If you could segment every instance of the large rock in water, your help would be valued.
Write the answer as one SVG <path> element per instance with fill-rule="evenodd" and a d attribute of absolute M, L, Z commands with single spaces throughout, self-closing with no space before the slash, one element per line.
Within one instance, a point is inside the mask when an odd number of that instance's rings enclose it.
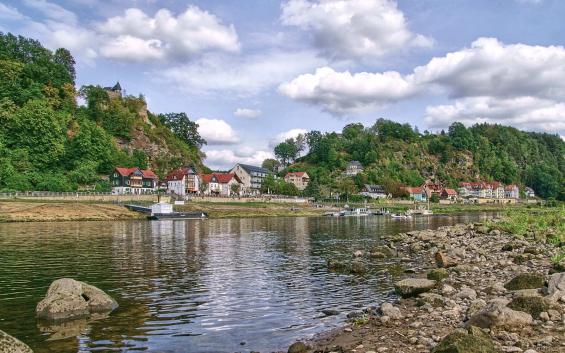
<path fill-rule="evenodd" d="M 491 338 L 479 328 L 471 326 L 467 330 L 461 329 L 456 330 L 447 336 L 433 349 L 432 353 L 496 353 L 500 352 L 495 346 Z"/>
<path fill-rule="evenodd" d="M 56 320 L 65 320 L 79 318 L 88 316 L 92 313 L 103 313 L 112 311 L 118 307 L 117 302 L 101 290 L 95 287 L 82 282 L 67 278 L 63 278 L 55 281 L 51 284 L 44 299 L 36 306 L 36 313 L 39 319 Z"/>
<path fill-rule="evenodd" d="M 27 345 L 15 338 L 0 330 L 0 352 L 5 353 L 34 353 Z"/>
<path fill-rule="evenodd" d="M 436 284 L 435 280 L 422 279 L 416 278 L 411 278 L 409 279 L 405 279 L 400 281 L 395 284 L 395 291 L 403 297 L 408 297 L 415 296 L 419 294 L 424 293 L 434 288 Z"/>
<path fill-rule="evenodd" d="M 468 326 L 474 326 L 482 328 L 503 328 L 507 329 L 518 328 L 533 324 L 533 319 L 531 315 L 527 313 L 511 309 L 500 303 L 495 303 L 489 305 L 472 316 L 466 324 Z"/>

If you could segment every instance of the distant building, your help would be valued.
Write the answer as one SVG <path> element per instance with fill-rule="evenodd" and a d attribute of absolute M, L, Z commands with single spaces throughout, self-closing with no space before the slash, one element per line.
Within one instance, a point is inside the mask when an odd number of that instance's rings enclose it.
<path fill-rule="evenodd" d="M 104 87 L 104 89 L 107 93 L 108 95 L 111 99 L 116 98 L 122 98 L 122 90 L 121 86 L 119 82 L 118 82 L 112 87 Z"/>
<path fill-rule="evenodd" d="M 242 195 L 242 183 L 235 173 L 213 173 L 209 174 L 201 174 L 200 177 L 202 182 L 206 187 L 203 193 L 207 195 L 228 196 L 238 196 Z M 232 190 L 233 184 L 238 186 L 234 189 L 238 189 L 236 193 Z"/>
<path fill-rule="evenodd" d="M 405 187 L 404 189 L 408 194 L 410 198 L 420 202 L 425 201 L 427 201 L 427 195 L 425 191 L 422 187 Z"/>
<path fill-rule="evenodd" d="M 452 201 L 456 201 L 458 196 L 458 194 L 456 190 L 448 188 L 444 188 L 441 193 L 440 196 L 441 199 Z"/>
<path fill-rule="evenodd" d="M 374 199 L 380 199 L 387 198 L 388 195 L 387 195 L 383 186 L 379 185 L 369 184 L 365 184 L 360 194 Z"/>
<path fill-rule="evenodd" d="M 358 161 L 350 161 L 347 166 L 345 174 L 348 176 L 354 176 L 362 172 L 363 172 L 363 168 L 362 164 Z"/>
<path fill-rule="evenodd" d="M 175 170 L 171 172 L 166 176 L 167 188 L 168 191 L 183 196 L 191 194 L 198 194 L 200 191 L 200 178 L 195 168 L 190 166 Z"/>
<path fill-rule="evenodd" d="M 510 185 L 505 186 L 504 191 L 505 189 L 505 198 L 518 199 L 519 199 L 520 195 L 519 193 L 519 189 L 517 185 L 512 184 Z"/>
<path fill-rule="evenodd" d="M 310 179 L 307 173 L 305 172 L 290 172 L 286 174 L 284 178 L 285 182 L 293 184 L 297 187 L 297 189 L 302 191 L 303 190 L 308 186 Z"/>
<path fill-rule="evenodd" d="M 238 178 L 241 182 L 243 186 L 243 192 L 247 194 L 260 194 L 263 183 L 269 172 L 267 169 L 260 167 L 243 164 L 236 164 L 230 172 L 236 174 Z"/>
<path fill-rule="evenodd" d="M 130 168 L 116 167 L 113 173 L 110 175 L 109 180 L 112 186 L 112 194 L 136 194 L 151 193 L 157 190 L 158 178 L 151 170 L 142 170 L 137 167 Z"/>
<path fill-rule="evenodd" d="M 442 193 L 444 189 L 443 185 L 442 185 L 438 183 L 431 183 L 427 182 L 429 183 L 423 183 L 422 188 L 426 194 L 427 199 L 431 198 L 433 194 L 435 194 L 440 198 Z"/>
<path fill-rule="evenodd" d="M 529 187 L 525 187 L 525 193 L 526 197 L 531 198 L 532 198 L 536 197 L 535 192 L 532 188 Z"/>
<path fill-rule="evenodd" d="M 466 198 L 476 198 L 499 199 L 505 199 L 505 190 L 503 186 L 500 182 L 462 182 L 458 185 L 460 186 L 459 191 L 460 196 Z"/>

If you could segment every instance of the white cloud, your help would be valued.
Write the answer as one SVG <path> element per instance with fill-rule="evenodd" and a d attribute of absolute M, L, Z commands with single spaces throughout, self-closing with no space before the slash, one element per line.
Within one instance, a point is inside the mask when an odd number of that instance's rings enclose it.
<path fill-rule="evenodd" d="M 324 65 L 325 61 L 316 57 L 314 53 L 308 51 L 302 52 L 287 52 L 274 51 L 265 53 L 250 55 L 244 57 L 206 56 L 197 62 L 171 68 L 156 73 L 160 80 L 164 80 L 177 86 L 181 89 L 191 94 L 204 94 L 224 92 L 240 96 L 246 96 L 253 95 L 277 85 L 281 82 L 285 81 L 302 72 L 310 70 L 319 65 Z"/>
<path fill-rule="evenodd" d="M 321 106 L 323 110 L 336 115 L 343 115 L 353 113 L 358 113 L 373 110 L 387 104 L 407 97 L 416 93 L 416 87 L 406 78 L 396 72 L 372 73 L 364 72 L 353 74 L 349 72 L 337 72 L 327 66 L 316 70 L 315 74 L 303 74 L 291 81 L 280 85 L 279 91 L 288 97 L 314 105 Z"/>
<path fill-rule="evenodd" d="M 565 104 L 532 97 L 523 97 L 504 99 L 500 99 L 492 97 L 472 97 L 456 100 L 453 104 L 447 105 L 431 106 L 426 109 L 426 121 L 429 127 L 444 128 L 456 120 L 467 125 L 472 125 L 476 123 L 496 123 L 513 126 L 528 130 L 565 131 Z"/>
<path fill-rule="evenodd" d="M 563 129 L 562 103 L 565 99 L 565 48 L 561 46 L 536 46 L 521 44 L 504 44 L 493 38 L 478 38 L 470 47 L 434 58 L 424 65 L 415 68 L 411 74 L 405 75 L 393 71 L 378 73 L 360 73 L 338 72 L 326 67 L 319 69 L 313 74 L 301 75 L 279 87 L 280 92 L 291 98 L 318 106 L 322 109 L 336 115 L 352 114 L 374 110 L 386 104 L 419 95 L 434 93 L 442 93 L 456 100 L 454 104 L 428 108 L 428 118 L 446 122 L 460 119 L 476 119 L 478 115 L 495 120 L 543 130 Z"/>
<path fill-rule="evenodd" d="M 302 134 L 306 134 L 308 131 L 304 129 L 296 128 L 277 134 L 273 139 L 270 140 L 269 145 L 272 148 L 278 144 L 290 138 L 295 138 L 299 135 Z"/>
<path fill-rule="evenodd" d="M 76 14 L 54 3 L 49 2 L 45 0 L 23 0 L 23 3 L 28 7 L 40 12 L 42 14 L 49 19 L 62 22 L 75 24 L 77 22 L 77 18 Z"/>
<path fill-rule="evenodd" d="M 219 119 L 210 119 L 202 118 L 195 121 L 199 125 L 198 130 L 199 134 L 207 141 L 208 145 L 219 145 L 234 144 L 239 142 L 239 138 L 237 134 L 229 124 L 223 120 Z"/>
<path fill-rule="evenodd" d="M 166 9 L 161 9 L 152 17 L 136 8 L 127 9 L 123 15 L 110 18 L 103 23 L 98 25 L 98 31 L 107 35 L 109 42 L 102 47 L 102 54 L 107 53 L 112 58 L 127 59 L 139 61 L 161 59 L 165 58 L 183 60 L 192 58 L 196 55 L 206 51 L 215 50 L 230 52 L 237 52 L 240 48 L 237 34 L 233 25 L 226 26 L 214 15 L 195 6 L 191 5 L 182 13 L 176 16 Z M 119 53 L 119 48 L 123 48 L 124 53 Z M 136 58 L 135 52 L 140 53 Z"/>
<path fill-rule="evenodd" d="M 253 149 L 249 147 L 242 147 L 235 149 L 209 150 L 205 152 L 206 154 L 205 164 L 214 169 L 225 170 L 230 170 L 236 163 L 241 163 L 260 166 L 265 159 L 274 158 L 274 156 L 272 152 Z M 252 154 L 247 153 L 248 150 L 253 150 Z M 241 150 L 245 151 L 242 153 L 238 152 Z"/>
<path fill-rule="evenodd" d="M 253 109 L 247 108 L 237 108 L 233 113 L 235 116 L 250 119 L 254 119 L 258 118 L 262 115 L 262 111 L 260 110 Z"/>
<path fill-rule="evenodd" d="M 343 59 L 373 57 L 381 57 L 388 54 L 414 47 L 428 47 L 432 46 L 432 40 L 422 35 L 416 34 L 410 31 L 406 22 L 403 12 L 399 10 L 395 1 L 391 0 L 321 0 L 317 1 L 301 0 L 290 0 L 282 5 L 282 11 L 281 20 L 284 25 L 297 27 L 313 33 L 314 43 L 323 53 L 333 58 Z"/>
<path fill-rule="evenodd" d="M 2 3 L 0 3 L 0 19 L 5 20 L 12 20 L 12 21 L 16 20 L 20 20 L 26 18 L 17 9 L 9 6 Z"/>

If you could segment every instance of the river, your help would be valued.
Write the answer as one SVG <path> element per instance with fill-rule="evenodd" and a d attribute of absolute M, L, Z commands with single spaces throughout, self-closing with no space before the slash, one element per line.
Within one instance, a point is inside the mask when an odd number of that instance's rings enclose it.
<path fill-rule="evenodd" d="M 380 242 L 383 235 L 484 219 L 488 214 L 475 214 L 423 217 L 400 221 L 380 216 L 357 218 L 267 218 L 194 221 L 160 221 L 29 223 L 0 224 L 0 328 L 25 342 L 37 353 L 59 353 L 108 351 L 187 352 L 267 352 L 285 348 L 296 339 L 308 337 L 342 324 L 348 312 L 381 302 L 391 291 L 394 278 L 387 269 L 396 259 L 369 261 L 369 272 L 364 276 L 330 273 L 325 265 L 328 258 L 350 259 L 355 250 L 366 249 Z M 107 317 L 50 325 L 36 321 L 34 310 L 52 281 L 62 277 L 70 277 L 90 283 L 104 290 L 119 302 L 120 307 Z M 326 317 L 320 312 L 324 309 L 336 309 L 341 315 Z"/>

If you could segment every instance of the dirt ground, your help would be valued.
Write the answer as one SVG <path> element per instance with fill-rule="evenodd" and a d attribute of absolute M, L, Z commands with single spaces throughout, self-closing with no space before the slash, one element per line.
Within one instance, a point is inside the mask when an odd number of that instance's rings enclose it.
<path fill-rule="evenodd" d="M 59 203 L 53 202 L 19 202 L 0 202 L 0 222 L 24 222 L 47 221 L 67 221 L 90 220 L 118 220 L 137 219 L 144 216 L 138 213 L 129 210 L 123 206 L 110 204 L 94 204 L 66 202 Z"/>

